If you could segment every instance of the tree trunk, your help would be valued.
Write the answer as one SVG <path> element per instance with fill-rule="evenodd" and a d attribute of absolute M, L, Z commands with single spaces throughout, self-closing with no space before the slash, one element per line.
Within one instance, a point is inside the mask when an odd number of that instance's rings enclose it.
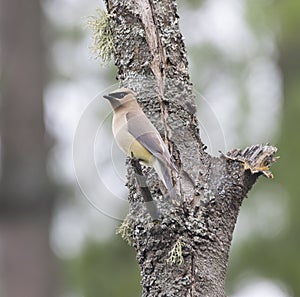
<path fill-rule="evenodd" d="M 201 141 L 199 134 L 195 103 L 189 78 L 185 47 L 178 25 L 177 7 L 174 0 L 140 0 L 124 1 L 106 0 L 115 48 L 115 63 L 119 70 L 118 77 L 121 85 L 133 89 L 138 95 L 138 100 L 147 115 L 157 128 L 166 141 L 180 171 L 179 176 L 174 176 L 177 192 L 181 200 L 180 205 L 175 205 L 163 198 L 162 187 L 152 170 L 144 168 L 144 173 L 148 175 L 148 183 L 152 196 L 162 215 L 158 224 L 152 224 L 135 183 L 132 166 L 128 166 L 128 179 L 130 212 L 126 222 L 128 234 L 137 253 L 137 259 L 141 269 L 143 297 L 171 296 L 224 297 L 226 271 L 232 235 L 242 201 L 260 174 L 270 177 L 269 165 L 276 160 L 273 156 L 277 149 L 270 146 L 255 145 L 243 151 L 235 150 L 217 158 L 211 156 L 205 152 L 205 147 Z"/>
<path fill-rule="evenodd" d="M 41 33 L 41 8 L 38 0 L 30 1 L 2 0 L 0 10 L 1 70 L 1 153 L 2 157 L 0 193 L 0 258 L 1 296 L 6 297 L 24 296 L 29 297 L 54 297 L 53 274 L 53 257 L 49 245 L 49 237 L 50 219 L 53 201 L 53 192 L 46 171 L 46 158 L 45 131 L 43 119 L 43 90 L 44 58 Z"/>

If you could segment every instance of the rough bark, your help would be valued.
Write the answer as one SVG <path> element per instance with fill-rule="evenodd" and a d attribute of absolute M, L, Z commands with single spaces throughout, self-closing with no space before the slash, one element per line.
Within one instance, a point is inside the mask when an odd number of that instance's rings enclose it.
<path fill-rule="evenodd" d="M 1 0 L 0 4 L 1 76 L 1 170 L 0 193 L 0 262 L 1 296 L 6 297 L 24 296 L 37 297 L 52 297 L 54 293 L 54 259 L 49 246 L 49 234 L 53 195 L 47 174 L 46 167 L 47 148 L 45 142 L 45 131 L 43 119 L 43 86 L 44 58 L 41 31 L 42 25 L 41 8 L 38 0 L 31 1 Z"/>
<path fill-rule="evenodd" d="M 164 198 L 163 188 L 152 170 L 144 168 L 144 173 L 148 175 L 148 185 L 162 215 L 161 221 L 157 224 L 153 224 L 142 202 L 141 196 L 136 185 L 132 168 L 128 162 L 128 179 L 130 210 L 127 222 L 132 243 L 137 253 L 137 259 L 141 269 L 143 297 L 173 296 L 225 297 L 224 289 L 227 264 L 232 235 L 242 201 L 260 174 L 271 176 L 268 170 L 271 163 L 275 161 L 273 156 L 276 151 L 274 147 L 257 145 L 243 151 L 235 150 L 218 158 L 212 157 L 207 153 L 199 135 L 195 104 L 188 72 L 188 66 L 183 39 L 178 26 L 178 18 L 175 0 L 138 0 L 124 1 L 106 0 L 115 47 L 115 63 L 119 70 L 118 77 L 121 85 L 133 89 L 138 95 L 138 100 L 146 113 L 165 139 L 180 171 L 179 176 L 174 176 L 177 191 L 181 199 L 180 205 L 174 205 Z"/>

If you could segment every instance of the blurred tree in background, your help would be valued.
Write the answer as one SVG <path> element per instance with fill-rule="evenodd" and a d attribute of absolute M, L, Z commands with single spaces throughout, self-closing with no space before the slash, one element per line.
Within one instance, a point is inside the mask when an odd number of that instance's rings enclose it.
<path fill-rule="evenodd" d="M 274 167 L 275 178 L 284 209 L 279 213 L 273 214 L 273 221 L 276 226 L 278 221 L 284 222 L 277 231 L 275 236 L 268 236 L 254 235 L 242 244 L 232 257 L 231 276 L 236 281 L 238 276 L 247 271 L 254 275 L 272 279 L 281 286 L 285 287 L 290 296 L 300 296 L 300 258 L 299 254 L 300 244 L 300 238 L 299 234 L 300 226 L 299 208 L 300 204 L 300 190 L 297 179 L 297 171 L 300 164 L 297 154 L 300 149 L 299 127 L 300 107 L 300 41 L 299 37 L 300 29 L 300 2 L 292 0 L 286 1 L 274 1 L 265 14 L 266 20 L 273 29 L 277 36 L 278 51 L 278 64 L 282 75 L 283 101 L 281 120 L 281 126 L 279 130 L 277 144 L 280 150 L 281 158 L 278 165 Z M 263 211 L 267 213 L 273 210 L 272 205 L 267 206 Z M 260 7 L 260 1 L 255 1 L 251 6 L 257 5 L 256 10 Z M 259 198 L 264 199 L 263 195 Z"/>
<path fill-rule="evenodd" d="M 42 28 L 41 11 L 38 0 L 32 2 L 1 0 L 0 17 L 1 42 L 0 62 L 1 138 L 0 245 L 1 260 L 0 295 L 4 297 L 17 296 L 54 296 L 53 273 L 53 259 L 49 245 L 50 219 L 54 195 L 47 174 L 60 186 L 59 200 L 54 213 L 50 238 L 51 247 L 62 263 L 60 291 L 57 296 L 77 297 L 116 296 L 140 296 L 139 275 L 133 250 L 114 235 L 118 221 L 106 217 L 90 206 L 79 191 L 73 171 L 72 158 L 72 143 L 77 123 L 84 108 L 98 92 L 114 82 L 115 72 L 113 66 L 104 66 L 90 58 L 88 47 L 91 43 L 89 32 L 83 30 L 86 22 L 83 17 L 94 14 L 96 7 L 103 5 L 97 0 L 88 3 L 77 0 L 68 1 L 64 0 L 43 1 L 41 5 L 47 24 Z M 300 296 L 300 248 L 299 187 L 297 183 L 298 153 L 300 146 L 298 127 L 300 112 L 300 4 L 298 0 L 277 1 L 230 0 L 225 1 L 178 1 L 181 20 L 180 25 L 188 47 L 191 75 L 194 85 L 208 100 L 200 99 L 198 109 L 202 136 L 212 152 L 269 141 L 278 146 L 281 158 L 274 167 L 275 181 L 260 181 L 258 186 L 244 203 L 236 229 L 229 270 L 228 294 L 235 297 L 262 296 L 283 297 Z M 47 155 L 44 121 L 49 134 L 56 138 L 56 144 Z M 101 122 L 109 110 L 99 101 L 100 110 L 91 121 Z M 110 153 L 99 152 L 104 161 L 100 165 L 109 173 Z M 43 89 L 46 58 L 49 80 Z M 29 293 L 18 294 L 20 281 Z M 214 125 L 208 110 L 213 111 L 219 125 Z M 40 31 L 46 42 L 47 51 L 45 56 Z M 109 120 L 103 127 L 110 131 Z M 112 186 L 116 188 L 121 184 L 116 181 Z M 259 283 L 270 284 L 262 289 Z M 126 200 L 126 191 L 121 193 Z M 43 96 L 45 113 L 43 115 Z"/>
<path fill-rule="evenodd" d="M 140 279 L 138 271 L 138 266 L 136 262 L 134 250 L 119 239 L 115 239 L 105 243 L 87 242 L 84 250 L 80 257 L 75 258 L 69 262 L 69 274 L 70 276 L 69 283 L 72 287 L 75 284 L 77 290 L 81 292 L 85 296 L 109 296 L 136 297 L 141 296 L 141 289 L 139 285 Z"/>
<path fill-rule="evenodd" d="M 2 0 L 0 4 L 1 80 L 1 158 L 0 205 L 0 294 L 4 297 L 26 296 L 35 297 L 54 297 L 56 290 L 54 267 L 54 257 L 49 245 L 49 234 L 54 198 L 54 189 L 48 176 L 46 167 L 48 146 L 44 123 L 43 96 L 45 65 L 43 41 L 41 29 L 43 24 L 43 18 L 39 0 L 28 1 Z"/>

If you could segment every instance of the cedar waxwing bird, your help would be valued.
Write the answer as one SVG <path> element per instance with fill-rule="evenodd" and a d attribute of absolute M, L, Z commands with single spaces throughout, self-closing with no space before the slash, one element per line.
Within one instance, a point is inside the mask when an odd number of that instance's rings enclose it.
<path fill-rule="evenodd" d="M 122 88 L 102 97 L 108 99 L 113 109 L 113 119 L 112 128 L 114 137 L 118 145 L 124 153 L 131 157 L 133 156 L 147 166 L 153 167 L 164 184 L 172 200 L 176 200 L 176 193 L 172 179 L 171 170 L 178 171 L 171 159 L 171 156 L 166 145 L 163 141 L 158 131 L 146 116 L 137 101 L 134 92 L 129 89 Z"/>

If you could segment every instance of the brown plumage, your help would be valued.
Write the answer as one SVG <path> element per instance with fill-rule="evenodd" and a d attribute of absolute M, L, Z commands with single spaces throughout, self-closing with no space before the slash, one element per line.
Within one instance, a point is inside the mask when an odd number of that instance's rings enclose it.
<path fill-rule="evenodd" d="M 113 118 L 112 130 L 117 143 L 124 153 L 131 157 L 132 155 L 146 165 L 154 168 L 167 189 L 173 201 L 176 197 L 176 193 L 172 181 L 171 170 L 178 171 L 171 159 L 171 156 L 166 145 L 163 141 L 158 131 L 146 116 L 137 102 L 134 92 L 129 89 L 122 88 L 104 96 L 104 98 L 108 99 L 113 108 L 114 115 Z"/>

